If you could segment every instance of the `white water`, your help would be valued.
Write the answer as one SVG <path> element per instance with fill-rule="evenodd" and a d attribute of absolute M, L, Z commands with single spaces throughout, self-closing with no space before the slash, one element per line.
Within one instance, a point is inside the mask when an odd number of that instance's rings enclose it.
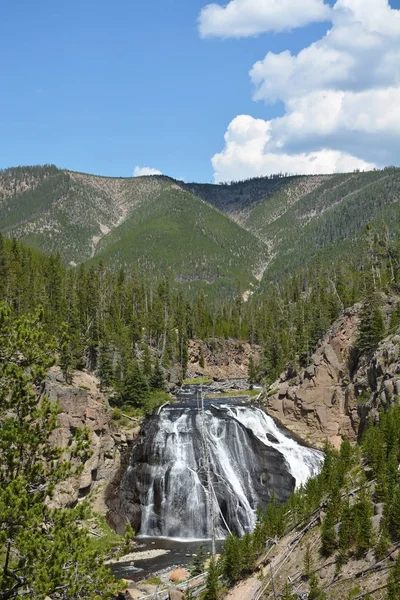
<path fill-rule="evenodd" d="M 304 485 L 310 477 L 318 474 L 322 466 L 324 456 L 322 452 L 302 446 L 297 442 L 284 434 L 278 427 L 272 418 L 259 409 L 254 407 L 249 408 L 238 406 L 238 407 L 226 406 L 230 414 L 247 428 L 252 430 L 255 435 L 266 445 L 276 448 L 285 458 L 289 471 L 296 480 L 296 487 Z M 276 443 L 269 439 L 267 434 L 272 435 L 277 441 Z"/>
<path fill-rule="evenodd" d="M 204 416 L 195 408 L 174 406 L 162 409 L 160 416 L 152 416 L 147 433 L 134 451 L 131 464 L 124 478 L 127 507 L 135 506 L 141 515 L 139 535 L 145 537 L 165 537 L 185 540 L 211 538 L 210 516 L 210 500 L 212 504 L 217 538 L 224 538 L 229 530 L 241 535 L 254 529 L 257 507 L 266 505 L 273 490 L 281 501 L 289 496 L 294 487 L 303 484 L 320 470 L 323 459 L 322 453 L 302 446 L 279 430 L 273 420 L 257 407 L 224 405 L 217 410 L 212 407 L 205 409 Z M 213 492 L 211 500 L 208 491 L 205 446 L 208 452 Z"/>

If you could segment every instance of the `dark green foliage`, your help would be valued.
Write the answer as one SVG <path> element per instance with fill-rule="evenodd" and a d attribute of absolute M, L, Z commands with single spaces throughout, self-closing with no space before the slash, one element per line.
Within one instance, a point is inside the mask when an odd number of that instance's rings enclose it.
<path fill-rule="evenodd" d="M 60 344 L 60 354 L 59 361 L 62 373 L 67 384 L 72 384 L 73 377 L 72 376 L 74 368 L 74 360 L 71 345 L 71 339 L 69 335 L 67 325 L 63 324 L 61 333 Z"/>
<path fill-rule="evenodd" d="M 112 362 L 111 351 L 104 342 L 102 342 L 99 349 L 98 361 L 97 366 L 97 375 L 100 381 L 100 387 L 101 391 L 110 391 L 114 383 L 114 375 Z"/>
<path fill-rule="evenodd" d="M 200 348 L 199 359 L 199 365 L 202 369 L 203 368 L 205 367 L 205 363 L 203 350 L 201 346 Z"/>
<path fill-rule="evenodd" d="M 387 592 L 385 596 L 385 600 L 398 600 L 400 597 L 400 554 L 398 554 L 395 563 L 394 568 L 391 570 L 388 581 Z"/>
<path fill-rule="evenodd" d="M 254 360 L 252 354 L 249 358 L 248 373 L 248 380 L 250 385 L 256 383 L 257 379 L 257 370 L 255 366 Z"/>
<path fill-rule="evenodd" d="M 309 585 L 308 600 L 326 600 L 326 595 L 323 591 L 319 584 L 318 576 L 314 573 L 310 576 Z"/>
<path fill-rule="evenodd" d="M 144 405 L 149 393 L 149 389 L 147 381 L 136 360 L 132 362 L 128 369 L 127 374 L 122 384 L 121 389 L 120 398 L 121 404 L 124 404 L 128 406 L 139 408 Z"/>
<path fill-rule="evenodd" d="M 282 600 L 297 600 L 297 597 L 291 592 L 293 592 L 292 587 L 289 583 L 290 582 L 286 581 L 283 591 L 282 595 L 281 596 Z"/>
<path fill-rule="evenodd" d="M 329 501 L 326 513 L 324 520 L 322 524 L 321 533 L 322 552 L 325 556 L 329 556 L 335 551 L 337 546 L 337 542 L 335 530 L 335 525 L 336 521 L 335 516 L 335 507 L 332 501 Z"/>
<path fill-rule="evenodd" d="M 358 557 L 363 557 L 374 544 L 374 539 L 371 518 L 373 515 L 373 508 L 369 490 L 368 492 L 364 487 L 359 494 L 357 501 L 354 506 L 354 517 L 356 533 L 356 553 Z"/>
<path fill-rule="evenodd" d="M 163 372 L 160 364 L 158 360 L 156 360 L 153 373 L 152 374 L 149 380 L 149 384 L 152 390 L 164 390 L 165 388 L 165 380 Z"/>
<path fill-rule="evenodd" d="M 377 299 L 373 295 L 371 298 L 367 298 L 360 315 L 359 331 L 356 346 L 361 354 L 365 354 L 374 350 L 375 350 L 381 340 L 383 339 L 385 331 L 385 327 L 382 315 L 380 311 Z"/>
<path fill-rule="evenodd" d="M 190 567 L 190 573 L 192 577 L 202 574 L 204 572 L 204 568 L 205 562 L 207 558 L 207 554 L 203 545 L 201 545 L 198 549 L 195 557 L 194 558 Z"/>
<path fill-rule="evenodd" d="M 218 600 L 218 596 L 219 584 L 218 580 L 219 576 L 219 570 L 214 556 L 211 556 L 207 574 L 206 583 L 206 589 L 203 598 L 205 600 Z"/>
<path fill-rule="evenodd" d="M 153 371 L 152 366 L 152 362 L 150 350 L 149 346 L 145 345 L 142 356 L 142 371 L 145 377 L 148 379 L 151 377 Z"/>
<path fill-rule="evenodd" d="M 309 580 L 314 571 L 314 569 L 312 557 L 311 548 L 309 543 L 307 543 L 304 555 L 303 574 L 303 578 L 307 580 Z"/>
<path fill-rule="evenodd" d="M 90 548 L 89 536 L 84 521 L 89 514 L 84 503 L 73 509 L 49 509 L 47 499 L 52 497 L 56 485 L 80 473 L 84 462 L 90 457 L 88 432 L 78 428 L 65 449 L 55 447 L 50 438 L 57 427 L 58 407 L 46 397 L 40 397 L 39 390 L 47 369 L 54 363 L 56 343 L 43 326 L 43 312 L 38 312 L 30 317 L 15 317 L 4 304 L 0 304 L 0 524 L 0 599 L 5 600 L 25 597 L 35 600 L 42 600 L 47 596 L 55 596 L 61 600 L 96 600 L 100 597 L 111 600 L 115 591 L 110 573 L 103 563 L 104 555 Z M 66 457 L 74 460 L 74 466 Z"/>

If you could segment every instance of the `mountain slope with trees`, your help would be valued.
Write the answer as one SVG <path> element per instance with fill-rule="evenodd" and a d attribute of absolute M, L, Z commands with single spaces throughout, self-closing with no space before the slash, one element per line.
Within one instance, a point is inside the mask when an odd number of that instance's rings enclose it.
<path fill-rule="evenodd" d="M 323 266 L 356 254 L 362 245 L 365 225 L 371 222 L 379 231 L 384 223 L 390 233 L 396 227 L 400 195 L 400 169 L 390 168 L 368 172 L 313 176 L 274 176 L 221 185 L 186 183 L 163 176 L 128 178 L 108 178 L 61 170 L 48 164 L 43 167 L 17 167 L 0 172 L 0 230 L 5 236 L 23 241 L 31 247 L 50 253 L 59 252 L 65 264 L 80 264 L 88 260 L 102 260 L 115 269 L 137 263 L 140 271 L 156 275 L 167 271 L 172 281 L 184 282 L 194 291 L 208 283 L 210 289 L 226 290 L 228 294 L 238 288 L 245 294 L 257 291 L 259 280 L 263 278 L 262 289 L 318 259 Z"/>

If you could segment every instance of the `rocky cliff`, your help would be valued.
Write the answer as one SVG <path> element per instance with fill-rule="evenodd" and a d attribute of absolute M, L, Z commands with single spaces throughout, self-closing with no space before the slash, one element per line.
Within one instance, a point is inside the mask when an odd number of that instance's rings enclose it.
<path fill-rule="evenodd" d="M 252 346 L 249 343 L 234 339 L 211 338 L 206 342 L 199 340 L 189 340 L 189 362 L 187 370 L 187 378 L 193 378 L 200 376 L 206 376 L 215 379 L 228 379 L 243 378 L 247 377 L 249 361 L 250 356 L 253 356 L 255 363 L 259 362 L 260 347 Z M 202 366 L 202 358 L 205 364 Z"/>
<path fill-rule="evenodd" d="M 73 505 L 78 499 L 86 496 L 91 492 L 99 492 L 93 501 L 98 512 L 105 512 L 105 507 L 101 492 L 108 482 L 112 480 L 120 465 L 121 455 L 133 438 L 134 430 L 122 432 L 118 430 L 112 422 L 111 413 L 107 400 L 103 394 L 99 391 L 96 378 L 88 373 L 76 372 L 74 376 L 74 385 L 66 385 L 63 377 L 58 369 L 52 369 L 43 384 L 42 393 L 58 404 L 60 409 L 59 419 L 59 428 L 54 431 L 53 440 L 56 445 L 66 447 L 70 438 L 77 428 L 87 428 L 90 433 L 92 454 L 85 464 L 82 472 L 79 477 L 67 481 L 58 487 L 52 501 L 53 507 L 61 507 Z"/>
<path fill-rule="evenodd" d="M 354 363 L 352 351 L 358 330 L 360 305 L 358 304 L 344 312 L 328 331 L 312 357 L 309 366 L 294 373 L 289 369 L 282 373 L 279 380 L 271 386 L 264 400 L 268 413 L 289 429 L 312 444 L 321 447 L 327 438 L 337 447 L 344 437 L 354 441 L 361 434 L 371 415 L 376 417 L 381 407 L 393 401 L 396 396 L 400 394 L 400 330 L 385 338 L 374 353 L 363 357 Z M 392 309 L 397 301 L 392 298 L 385 298 L 383 309 L 387 324 Z"/>

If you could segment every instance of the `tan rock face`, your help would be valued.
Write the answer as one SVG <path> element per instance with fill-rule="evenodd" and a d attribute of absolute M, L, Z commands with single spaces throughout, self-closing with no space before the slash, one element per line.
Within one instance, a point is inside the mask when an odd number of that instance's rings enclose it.
<path fill-rule="evenodd" d="M 89 374 L 80 374 L 74 381 L 85 381 L 85 388 L 65 385 L 61 374 L 53 369 L 48 375 L 43 385 L 43 394 L 49 397 L 53 402 L 57 402 L 60 408 L 59 420 L 59 428 L 54 431 L 52 441 L 57 445 L 67 449 L 74 431 L 78 428 L 87 428 L 90 433 L 92 454 L 85 464 L 82 472 L 79 477 L 65 482 L 59 486 L 51 502 L 52 507 L 63 507 L 72 504 L 101 484 L 109 482 L 119 467 L 121 450 L 126 441 L 122 442 L 121 437 L 114 436 L 111 424 L 111 413 L 104 395 L 98 391 L 95 378 Z"/>
<path fill-rule="evenodd" d="M 290 430 L 318 446 L 322 446 L 326 438 L 337 446 L 343 436 L 354 440 L 357 434 L 359 421 L 354 395 L 348 388 L 349 381 L 346 377 L 348 370 L 348 359 L 350 349 L 355 340 L 358 319 L 355 311 L 349 311 L 336 322 L 318 348 L 309 367 L 298 374 L 294 379 L 286 381 L 286 373 L 283 373 L 279 382 L 273 386 L 277 391 L 266 400 L 268 412 Z"/>
<path fill-rule="evenodd" d="M 228 378 L 240 378 L 247 377 L 249 360 L 251 355 L 258 364 L 260 351 L 258 347 L 252 347 L 249 343 L 231 339 L 225 340 L 219 338 L 215 338 L 205 342 L 198 340 L 189 340 L 189 363 L 187 373 L 187 378 L 192 378 L 198 376 L 207 376 L 211 378 L 221 379 Z M 204 363 L 204 367 L 200 367 L 200 360 L 201 352 L 203 353 Z"/>

